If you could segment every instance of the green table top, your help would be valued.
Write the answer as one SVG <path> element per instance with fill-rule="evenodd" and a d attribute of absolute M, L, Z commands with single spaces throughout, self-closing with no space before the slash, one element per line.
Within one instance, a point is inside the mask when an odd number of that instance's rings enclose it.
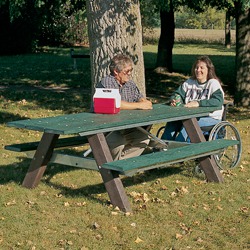
<path fill-rule="evenodd" d="M 83 136 L 100 133 L 142 126 L 171 121 L 181 120 L 190 119 L 188 118 L 207 116 L 211 112 L 218 109 L 218 107 L 202 107 L 196 108 L 174 107 L 169 106 L 165 104 L 154 104 L 152 110 L 122 110 L 117 114 L 98 114 L 85 112 L 83 113 L 71 114 L 59 116 L 43 118 L 20 120 L 7 123 L 8 127 L 13 127 L 26 129 L 39 131 L 49 133 L 65 135 L 74 134 L 79 134 Z"/>

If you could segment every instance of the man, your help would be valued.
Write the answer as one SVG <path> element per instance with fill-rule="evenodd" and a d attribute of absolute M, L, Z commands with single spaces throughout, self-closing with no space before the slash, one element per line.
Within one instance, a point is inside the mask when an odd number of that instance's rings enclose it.
<path fill-rule="evenodd" d="M 119 54 L 112 59 L 109 67 L 110 71 L 110 75 L 108 75 L 101 80 L 96 86 L 96 88 L 102 88 L 119 89 L 121 97 L 121 105 L 120 109 L 123 110 L 125 109 L 130 110 L 138 109 L 143 110 L 152 109 L 152 103 L 145 98 L 143 96 L 136 85 L 131 79 L 131 75 L 133 70 L 133 63 L 131 59 L 125 55 Z M 107 136 L 107 142 L 114 160 L 119 160 L 137 156 L 141 155 L 149 143 L 150 139 L 146 134 L 135 128 L 131 129 L 127 129 L 119 131 L 115 131 Z"/>

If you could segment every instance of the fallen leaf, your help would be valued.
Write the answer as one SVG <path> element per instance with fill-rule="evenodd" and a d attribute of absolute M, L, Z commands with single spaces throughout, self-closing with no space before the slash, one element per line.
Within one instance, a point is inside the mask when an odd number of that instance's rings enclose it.
<path fill-rule="evenodd" d="M 73 245 L 73 243 L 74 242 L 70 241 L 65 242 L 68 244 L 66 245 Z"/>
<path fill-rule="evenodd" d="M 139 244 L 140 243 L 144 241 L 138 237 L 137 238 L 135 241 L 135 243 Z"/>
<path fill-rule="evenodd" d="M 64 205 L 65 207 L 69 207 L 70 206 L 69 202 L 65 202 Z"/>
<path fill-rule="evenodd" d="M 203 242 L 203 241 L 199 236 L 196 241 L 199 242 Z"/>
<path fill-rule="evenodd" d="M 94 222 L 93 227 L 95 229 L 101 228 L 100 227 L 100 225 L 96 222 Z"/>
<path fill-rule="evenodd" d="M 80 207 L 83 206 L 87 205 L 86 204 L 86 202 L 77 202 L 76 205 Z"/>
<path fill-rule="evenodd" d="M 5 203 L 5 206 L 9 206 L 16 205 L 16 201 L 15 200 Z"/>
<path fill-rule="evenodd" d="M 221 211 L 224 209 L 220 206 L 217 206 L 217 209 Z"/>
<path fill-rule="evenodd" d="M 182 211 L 178 210 L 177 214 L 179 215 L 177 216 L 183 217 L 183 215 Z"/>
<path fill-rule="evenodd" d="M 172 192 L 171 195 L 171 197 L 174 197 L 178 194 L 176 192 Z"/>
<path fill-rule="evenodd" d="M 150 200 L 147 194 L 145 193 L 142 194 L 134 191 L 128 194 L 133 198 L 134 198 L 135 202 L 148 202 Z"/>
<path fill-rule="evenodd" d="M 181 188 L 181 192 L 185 194 L 189 192 L 187 188 L 187 187 L 182 186 Z"/>
<path fill-rule="evenodd" d="M 139 206 L 140 209 L 145 210 L 147 209 L 147 205 L 145 204 L 143 204 Z"/>
<path fill-rule="evenodd" d="M 240 211 L 244 213 L 248 213 L 249 209 L 248 207 L 242 207 L 241 206 Z"/>
<path fill-rule="evenodd" d="M 104 238 L 99 234 L 94 237 L 98 240 L 102 240 Z"/>
<path fill-rule="evenodd" d="M 206 210 L 210 210 L 209 206 L 207 204 L 203 204 L 203 209 Z"/>
<path fill-rule="evenodd" d="M 191 229 L 191 228 L 186 226 L 184 223 L 180 223 L 180 226 L 183 231 L 183 235 L 190 234 L 192 230 Z"/>
<path fill-rule="evenodd" d="M 159 198 L 153 198 L 152 202 L 153 201 L 155 203 L 164 203 L 164 200 L 163 200 Z"/>
<path fill-rule="evenodd" d="M 178 239 L 184 238 L 183 237 L 183 235 L 178 233 L 177 232 L 175 238 Z"/>
<path fill-rule="evenodd" d="M 120 209 L 117 205 L 114 209 L 116 211 L 120 211 Z"/>
<path fill-rule="evenodd" d="M 196 225 L 200 225 L 200 221 L 194 221 L 194 223 L 192 224 Z"/>
<path fill-rule="evenodd" d="M 162 180 L 158 179 L 154 182 L 155 185 L 156 183 L 156 185 L 161 183 L 161 181 Z"/>

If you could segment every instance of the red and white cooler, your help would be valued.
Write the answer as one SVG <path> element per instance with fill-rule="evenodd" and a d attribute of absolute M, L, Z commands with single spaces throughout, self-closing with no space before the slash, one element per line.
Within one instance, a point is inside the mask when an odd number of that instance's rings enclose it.
<path fill-rule="evenodd" d="M 95 93 L 93 97 L 94 111 L 95 113 L 108 114 L 115 114 L 119 112 L 120 111 L 121 101 L 121 97 L 119 91 L 119 89 L 95 88 Z"/>

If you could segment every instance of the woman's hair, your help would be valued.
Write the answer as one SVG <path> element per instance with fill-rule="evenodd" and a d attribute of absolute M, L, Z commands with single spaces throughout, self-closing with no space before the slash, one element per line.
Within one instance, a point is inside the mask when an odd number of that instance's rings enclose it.
<path fill-rule="evenodd" d="M 196 79 L 195 69 L 198 63 L 200 62 L 204 62 L 206 65 L 208 69 L 208 71 L 207 80 L 212 79 L 217 79 L 220 83 L 220 79 L 217 76 L 215 72 L 215 68 L 212 62 L 208 56 L 201 56 L 197 58 L 192 67 L 191 73 L 191 77 L 192 79 Z"/>
<path fill-rule="evenodd" d="M 121 72 L 126 66 L 131 65 L 131 66 L 133 65 L 133 61 L 127 56 L 125 55 L 119 54 L 115 56 L 114 56 L 109 66 L 110 71 L 113 76 L 114 71 L 116 70 L 117 72 Z"/>

